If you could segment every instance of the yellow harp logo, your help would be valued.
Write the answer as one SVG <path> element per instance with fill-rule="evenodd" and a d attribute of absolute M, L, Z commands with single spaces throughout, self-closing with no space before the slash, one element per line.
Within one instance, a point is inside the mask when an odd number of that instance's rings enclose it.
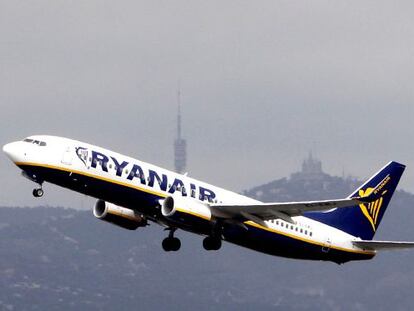
<path fill-rule="evenodd" d="M 380 209 L 381 209 L 383 203 L 383 199 L 381 196 L 379 199 L 375 201 L 368 204 L 361 204 L 359 205 L 363 214 L 367 218 L 370 223 L 372 227 L 374 232 L 376 231 L 376 226 Z M 374 188 L 368 188 L 364 191 L 365 190 L 359 190 L 359 195 L 360 197 L 364 197 L 370 195 L 374 190 Z"/>

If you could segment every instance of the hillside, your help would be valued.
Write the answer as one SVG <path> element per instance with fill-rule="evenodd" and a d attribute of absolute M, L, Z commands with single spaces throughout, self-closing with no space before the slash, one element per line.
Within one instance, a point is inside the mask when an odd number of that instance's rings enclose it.
<path fill-rule="evenodd" d="M 177 235 L 183 240 L 182 250 L 176 253 L 164 253 L 161 248 L 161 242 L 166 234 L 161 228 L 155 225 L 132 232 L 121 229 L 95 219 L 90 212 L 56 208 L 14 208 L 2 207 L 0 213 L 0 310 L 193 310 L 373 310 L 412 310 L 412 289 L 414 285 L 414 251 L 386 252 L 379 254 L 373 261 L 349 263 L 341 266 L 331 263 L 299 261 L 268 256 L 225 243 L 220 252 L 207 252 L 202 249 L 202 238 L 179 231 Z M 302 198 L 326 198 L 349 193 L 350 181 L 326 175 L 319 187 L 317 182 L 306 185 L 293 178 L 279 180 L 251 190 L 249 194 L 260 194 L 270 200 L 279 200 L 278 194 L 283 193 L 284 198 L 290 198 L 300 188 Z M 414 240 L 414 195 L 399 191 L 395 196 L 381 226 L 376 239 Z"/>

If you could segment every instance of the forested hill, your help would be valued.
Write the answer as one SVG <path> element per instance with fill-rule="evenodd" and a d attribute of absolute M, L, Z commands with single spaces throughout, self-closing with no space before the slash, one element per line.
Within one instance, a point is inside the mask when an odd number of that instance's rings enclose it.
<path fill-rule="evenodd" d="M 203 250 L 201 237 L 177 230 L 177 236 L 182 239 L 182 249 L 176 253 L 162 252 L 161 241 L 167 235 L 157 224 L 134 232 L 117 228 L 94 218 L 90 211 L 46 207 L 30 208 L 15 208 L 1 207 L 0 212 L 0 310 L 215 310 L 411 310 L 413 302 L 412 293 L 414 286 L 414 251 L 383 252 L 371 261 L 349 263 L 340 266 L 332 263 L 300 261 L 268 256 L 225 243 L 219 252 L 207 252 Z M 300 198 L 328 198 L 348 194 L 357 181 L 326 175 L 322 183 L 306 181 L 293 177 L 276 181 L 246 192 L 268 200 L 289 199 L 300 189 Z M 395 196 L 383 220 L 376 239 L 414 240 L 414 195 L 399 191 Z"/>

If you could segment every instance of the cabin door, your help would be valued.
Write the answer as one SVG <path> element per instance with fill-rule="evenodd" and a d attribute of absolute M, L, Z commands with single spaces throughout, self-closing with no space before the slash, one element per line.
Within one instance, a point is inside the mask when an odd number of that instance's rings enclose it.
<path fill-rule="evenodd" d="M 72 165 L 73 155 L 73 148 L 71 147 L 67 147 L 64 152 L 62 158 L 61 162 L 66 165 Z"/>

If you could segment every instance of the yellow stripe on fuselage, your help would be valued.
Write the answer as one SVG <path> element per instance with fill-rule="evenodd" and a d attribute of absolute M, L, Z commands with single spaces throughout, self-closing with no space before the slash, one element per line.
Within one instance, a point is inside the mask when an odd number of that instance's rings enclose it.
<path fill-rule="evenodd" d="M 97 175 L 64 167 L 46 164 L 42 164 L 31 162 L 16 162 L 15 164 L 18 166 L 31 166 L 47 168 L 76 174 L 96 179 L 126 187 L 150 194 L 158 196 L 164 198 L 168 196 L 163 193 L 152 190 L 147 189 L 134 185 Z M 363 254 L 370 255 L 375 255 L 375 252 L 344 248 L 336 246 L 326 244 L 294 235 L 289 233 L 285 232 L 262 226 L 254 222 L 250 221 L 246 221 L 244 224 L 266 231 L 281 235 L 310 244 L 317 245 L 323 247 L 327 247 L 338 250 L 346 252 Z M 210 221 L 211 219 L 203 215 L 193 212 L 179 208 L 177 208 L 177 211 Z"/>
<path fill-rule="evenodd" d="M 127 187 L 141 191 L 146 193 L 151 194 L 165 198 L 168 195 L 156 191 L 147 189 L 120 181 L 115 180 L 111 178 L 108 178 L 94 174 L 89 173 L 81 171 L 75 170 L 69 168 L 57 166 L 46 164 L 40 164 L 32 162 L 16 162 L 15 164 L 18 166 L 33 166 L 46 168 L 58 170 L 93 178 L 111 183 Z"/>

